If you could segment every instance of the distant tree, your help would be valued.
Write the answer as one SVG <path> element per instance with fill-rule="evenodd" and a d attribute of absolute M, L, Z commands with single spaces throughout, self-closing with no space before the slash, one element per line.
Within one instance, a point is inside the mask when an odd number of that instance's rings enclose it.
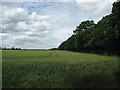
<path fill-rule="evenodd" d="M 8 48 L 4 47 L 3 50 L 6 50 Z"/>
<path fill-rule="evenodd" d="M 17 48 L 20 50 L 21 50 L 21 48 Z"/>
<path fill-rule="evenodd" d="M 48 49 L 51 50 L 58 50 L 58 48 L 51 48 L 53 49 Z"/>
<path fill-rule="evenodd" d="M 11 49 L 14 50 L 16 48 L 12 47 Z"/>
<path fill-rule="evenodd" d="M 17 50 L 18 50 L 18 48 L 14 48 Z"/>

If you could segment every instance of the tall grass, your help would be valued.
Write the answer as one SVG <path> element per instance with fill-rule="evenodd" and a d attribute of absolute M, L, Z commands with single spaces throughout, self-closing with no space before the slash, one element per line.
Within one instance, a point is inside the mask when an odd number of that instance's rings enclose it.
<path fill-rule="evenodd" d="M 2 53 L 3 57 L 2 64 L 3 68 L 2 73 L 2 78 L 3 88 L 105 88 L 105 87 L 109 88 L 113 88 L 118 87 L 118 58 L 113 56 L 104 56 L 92 54 L 79 53 L 64 51 L 47 51 L 21 50 L 3 50 Z"/>

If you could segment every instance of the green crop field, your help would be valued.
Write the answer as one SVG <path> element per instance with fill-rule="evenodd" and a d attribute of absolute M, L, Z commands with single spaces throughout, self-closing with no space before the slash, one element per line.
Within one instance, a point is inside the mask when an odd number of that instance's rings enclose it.
<path fill-rule="evenodd" d="M 105 88 L 105 87 L 109 88 L 113 88 L 118 87 L 118 57 L 112 56 L 105 56 L 92 54 L 78 53 L 66 51 L 52 51 L 32 50 L 2 50 L 2 87 L 5 88 L 101 88 Z"/>

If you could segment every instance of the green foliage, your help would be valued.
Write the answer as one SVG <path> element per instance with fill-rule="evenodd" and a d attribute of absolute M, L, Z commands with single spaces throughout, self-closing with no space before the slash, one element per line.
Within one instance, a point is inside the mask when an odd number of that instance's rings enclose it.
<path fill-rule="evenodd" d="M 73 32 L 74 32 L 74 38 L 73 39 L 69 39 L 63 42 L 63 43 L 59 46 L 61 50 L 64 49 L 64 50 L 68 50 L 69 47 L 69 50 L 72 50 L 72 51 L 79 51 L 79 52 L 90 52 L 90 53 L 98 53 L 98 54 L 104 54 L 104 53 L 107 53 L 107 54 L 112 54 L 112 55 L 120 55 L 120 48 L 119 47 L 120 46 L 120 2 L 116 2 L 113 4 L 112 14 L 108 15 L 102 18 L 102 20 L 99 21 L 97 24 L 94 24 L 94 21 L 92 20 L 90 22 L 89 20 L 86 20 L 86 21 L 81 22 L 81 24 L 79 24 L 79 26 L 76 27 L 76 29 Z M 75 48 L 73 49 L 73 47 L 72 46 L 75 46 Z M 72 46 L 71 46 L 71 43 L 72 43 Z M 69 44 L 68 42 L 70 42 Z M 74 43 L 75 45 L 73 45 Z M 73 40 L 74 39 L 74 40 Z M 58 49 L 59 49 L 59 48 Z"/>
<path fill-rule="evenodd" d="M 118 58 L 113 56 L 107 57 L 109 56 L 105 56 L 90 54 L 77 53 L 65 51 L 58 51 L 50 50 L 52 51 L 46 50 L 47 51 L 37 50 L 3 50 L 2 53 L 3 60 L 2 61 L 2 82 L 3 88 L 106 88 L 114 88 L 118 87 L 118 82 L 117 80 L 119 75 L 118 72 Z"/>
<path fill-rule="evenodd" d="M 82 32 L 87 29 L 89 29 L 93 27 L 95 25 L 93 20 L 90 21 L 89 20 L 81 22 L 81 24 L 75 28 L 77 29 L 73 31 L 74 33 L 78 34 Z"/>
<path fill-rule="evenodd" d="M 68 39 L 68 40 L 63 42 L 58 48 L 58 49 L 63 50 L 74 50 L 75 48 L 75 35 L 73 35 L 69 38 Z"/>

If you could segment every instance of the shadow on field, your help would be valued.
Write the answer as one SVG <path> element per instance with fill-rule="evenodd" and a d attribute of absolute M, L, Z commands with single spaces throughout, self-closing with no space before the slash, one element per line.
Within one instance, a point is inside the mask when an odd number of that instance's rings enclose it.
<path fill-rule="evenodd" d="M 80 75 L 77 74 L 76 76 L 73 72 L 73 74 L 68 74 L 71 76 L 67 77 L 66 76 L 66 81 L 71 81 L 72 82 L 71 85 L 73 88 L 119 88 L 120 82 L 119 83 L 120 79 L 120 71 L 116 72 L 115 71 L 114 75 L 111 76 L 113 77 L 107 77 L 104 75 L 99 74 L 95 74 L 83 75 L 85 76 L 78 74 Z"/>
<path fill-rule="evenodd" d="M 99 71 L 95 70 L 95 71 L 91 69 L 91 71 L 85 72 L 88 70 L 85 70 L 85 69 L 79 72 L 80 71 L 75 70 L 72 72 L 74 73 L 70 72 L 66 75 L 69 75 L 65 77 L 65 81 L 67 82 L 71 81 L 71 85 L 70 86 L 74 88 L 120 88 L 120 69 L 119 67 L 120 63 L 118 60 L 118 69 L 114 71 L 113 69 L 113 71 L 111 70 L 107 71 L 103 69 Z"/>
<path fill-rule="evenodd" d="M 116 77 L 118 81 L 118 85 L 120 89 L 120 68 L 115 74 Z"/>

